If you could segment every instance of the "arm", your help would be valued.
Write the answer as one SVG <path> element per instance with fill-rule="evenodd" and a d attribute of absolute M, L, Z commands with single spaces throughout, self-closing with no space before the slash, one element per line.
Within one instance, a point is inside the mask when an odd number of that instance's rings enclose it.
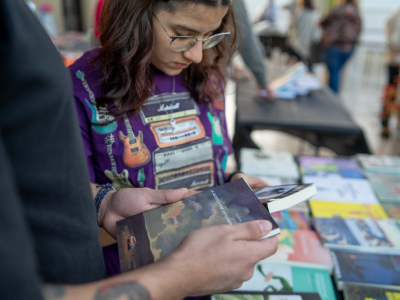
<path fill-rule="evenodd" d="M 72 300 L 78 299 L 111 300 L 126 296 L 122 299 L 143 300 L 170 300 L 181 299 L 187 296 L 197 296 L 226 291 L 239 288 L 244 281 L 248 280 L 252 277 L 255 264 L 259 261 L 275 253 L 277 246 L 277 237 L 256 241 L 261 237 L 268 233 L 272 226 L 268 221 L 255 221 L 231 226 L 226 225 L 209 227 L 198 230 L 190 234 L 185 238 L 177 249 L 164 259 L 154 264 L 106 280 L 78 286 L 63 286 L 45 285 L 42 290 L 45 300 L 55 299 Z"/>
<path fill-rule="evenodd" d="M 98 224 L 102 227 L 112 236 L 116 239 L 116 222 L 128 217 L 153 209 L 162 205 L 175 202 L 181 200 L 188 195 L 188 190 L 185 188 L 174 190 L 155 190 L 148 188 L 126 188 L 115 191 L 109 191 L 105 196 L 100 206 L 98 217 Z M 100 189 L 95 183 L 90 183 L 93 196 L 93 200 L 95 198 Z"/>
<path fill-rule="evenodd" d="M 259 86 L 258 96 L 260 96 L 271 99 L 273 98 L 273 91 L 269 88 L 267 80 L 267 70 L 264 64 L 264 55 L 259 42 L 252 29 L 243 0 L 235 1 L 235 11 L 237 19 L 238 28 L 240 33 L 239 44 L 240 53 L 245 63 L 249 68 L 256 78 Z"/>

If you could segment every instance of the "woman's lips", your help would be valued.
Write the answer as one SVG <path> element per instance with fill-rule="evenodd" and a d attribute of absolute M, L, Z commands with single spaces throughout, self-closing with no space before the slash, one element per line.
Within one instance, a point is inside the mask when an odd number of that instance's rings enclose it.
<path fill-rule="evenodd" d="M 178 68 L 183 69 L 187 68 L 189 65 L 190 64 L 184 64 L 175 62 L 175 66 Z"/>

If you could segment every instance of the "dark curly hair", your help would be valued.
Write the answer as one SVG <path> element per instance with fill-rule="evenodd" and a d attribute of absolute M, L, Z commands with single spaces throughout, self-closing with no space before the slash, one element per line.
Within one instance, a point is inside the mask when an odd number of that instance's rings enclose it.
<path fill-rule="evenodd" d="M 231 30 L 231 37 L 223 41 L 213 48 L 203 51 L 203 58 L 201 63 L 191 65 L 181 73 L 181 77 L 186 87 L 198 103 L 210 102 L 214 98 L 220 96 L 222 92 L 222 87 L 225 82 L 224 69 L 230 61 L 236 48 L 236 28 L 233 7 L 233 0 L 106 0 L 102 12 L 100 27 L 101 34 L 99 39 L 101 47 L 98 55 L 93 58 L 92 62 L 99 61 L 102 68 L 103 76 L 100 82 L 105 92 L 104 96 L 96 99 L 98 107 L 109 103 L 109 111 L 116 119 L 120 119 L 124 114 L 131 115 L 137 114 L 154 89 L 154 79 L 150 70 L 150 58 L 153 47 L 153 33 L 152 22 L 153 14 L 163 10 L 173 13 L 178 7 L 194 3 L 213 7 L 228 6 L 228 11 L 222 21 L 221 30 L 224 24 Z"/>

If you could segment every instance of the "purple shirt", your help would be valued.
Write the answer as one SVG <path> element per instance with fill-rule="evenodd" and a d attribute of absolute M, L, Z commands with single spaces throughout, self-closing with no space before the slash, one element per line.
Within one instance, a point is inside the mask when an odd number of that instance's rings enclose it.
<path fill-rule="evenodd" d="M 172 189 L 185 187 L 189 189 L 198 189 L 215 186 L 225 182 L 225 171 L 227 156 L 233 151 L 227 132 L 224 108 L 224 99 L 216 100 L 209 104 L 197 104 L 183 84 L 180 76 L 169 76 L 152 66 L 156 87 L 153 96 L 148 99 L 138 115 L 124 118 L 105 126 L 97 125 L 114 119 L 104 111 L 97 110 L 94 103 L 96 98 L 105 95 L 98 83 L 101 76 L 101 69 L 95 68 L 95 63 L 89 63 L 89 58 L 97 54 L 99 50 L 95 49 L 86 53 L 70 67 L 76 104 L 91 182 L 100 184 L 111 183 L 116 189 L 128 187 L 147 187 L 155 189 Z"/>

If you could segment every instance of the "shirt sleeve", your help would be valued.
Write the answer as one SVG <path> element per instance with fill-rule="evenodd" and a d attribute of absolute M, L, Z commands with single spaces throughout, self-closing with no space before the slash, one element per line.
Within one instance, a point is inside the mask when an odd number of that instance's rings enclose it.
<path fill-rule="evenodd" d="M 21 200 L 14 177 L 14 173 L 3 142 L 1 134 L 0 136 L 0 189 L 2 194 L 0 198 L 0 264 L 1 268 L 0 275 L 0 294 L 2 299 L 41 300 L 42 296 L 40 291 L 41 281 L 38 274 L 36 257 L 30 231 L 23 212 Z"/>
<path fill-rule="evenodd" d="M 262 50 L 261 45 L 254 33 L 248 17 L 246 8 L 242 0 L 236 0 L 234 6 L 235 4 L 235 12 L 237 20 L 238 28 L 240 33 L 239 46 L 240 53 L 245 63 L 254 75 L 260 87 L 267 85 L 267 71 L 266 67 L 264 63 L 264 54 Z"/>
<path fill-rule="evenodd" d="M 92 140 L 91 133 L 91 124 L 85 106 L 79 98 L 75 97 L 75 103 L 77 111 L 79 122 L 80 128 L 84 149 L 90 180 L 93 183 L 95 183 L 95 175 L 93 163 L 93 150 L 91 140 Z"/>

